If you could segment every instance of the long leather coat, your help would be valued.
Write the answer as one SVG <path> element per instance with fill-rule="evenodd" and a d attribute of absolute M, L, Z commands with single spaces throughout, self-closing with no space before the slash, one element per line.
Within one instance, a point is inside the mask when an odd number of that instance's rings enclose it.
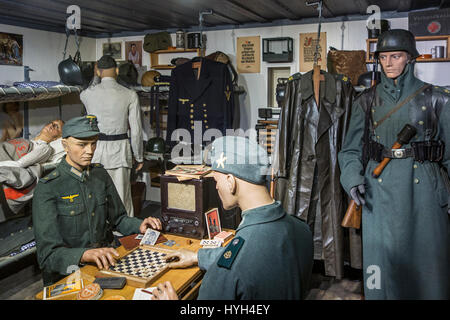
<path fill-rule="evenodd" d="M 346 210 L 348 201 L 339 181 L 340 173 L 337 157 L 343 143 L 344 136 L 349 123 L 354 92 L 353 87 L 346 77 L 323 72 L 325 80 L 321 82 L 320 93 L 320 108 L 317 107 L 314 97 L 312 75 L 312 71 L 301 76 L 297 73 L 287 85 L 286 96 L 278 124 L 279 131 L 277 138 L 273 163 L 278 176 L 275 198 L 281 201 L 287 213 L 294 215 L 307 222 L 313 232 L 314 244 L 314 259 L 324 260 L 326 275 L 342 278 L 344 262 L 344 230 L 340 225 Z M 356 238 L 351 248 L 354 251 L 352 265 L 360 267 L 360 244 Z"/>

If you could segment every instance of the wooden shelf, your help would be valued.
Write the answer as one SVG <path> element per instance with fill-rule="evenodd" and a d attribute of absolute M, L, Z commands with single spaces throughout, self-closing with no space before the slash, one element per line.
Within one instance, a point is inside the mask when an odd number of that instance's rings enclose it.
<path fill-rule="evenodd" d="M 200 47 L 195 49 L 176 49 L 160 50 L 150 53 L 150 68 L 153 69 L 172 69 L 176 67 L 173 65 L 169 65 L 159 64 L 159 55 L 162 54 L 169 54 L 186 53 L 193 52 L 197 54 L 197 56 L 201 56 L 201 51 Z"/>
<path fill-rule="evenodd" d="M 416 62 L 450 62 L 450 35 L 437 35 L 435 36 L 419 36 L 415 37 L 416 42 L 419 41 L 434 41 L 445 40 L 446 42 L 446 58 L 441 58 L 421 59 L 417 59 Z M 366 39 L 366 63 L 373 63 L 374 61 L 371 57 L 372 52 L 370 51 L 370 47 L 371 43 L 377 43 L 378 39 L 376 38 L 369 38 L 371 39 Z"/>

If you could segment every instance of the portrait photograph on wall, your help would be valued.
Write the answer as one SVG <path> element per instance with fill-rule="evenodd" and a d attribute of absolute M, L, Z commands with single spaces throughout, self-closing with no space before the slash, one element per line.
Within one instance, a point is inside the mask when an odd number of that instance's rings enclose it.
<path fill-rule="evenodd" d="M 142 66 L 142 41 L 126 41 L 125 44 L 125 60 L 130 61 L 137 67 Z"/>
<path fill-rule="evenodd" d="M 5 65 L 22 66 L 23 62 L 23 35 L 4 33 L 0 33 L 0 65 Z"/>
<path fill-rule="evenodd" d="M 122 42 L 105 42 L 104 44 L 103 42 L 102 49 L 103 55 L 110 55 L 116 60 L 123 60 L 122 53 Z"/>

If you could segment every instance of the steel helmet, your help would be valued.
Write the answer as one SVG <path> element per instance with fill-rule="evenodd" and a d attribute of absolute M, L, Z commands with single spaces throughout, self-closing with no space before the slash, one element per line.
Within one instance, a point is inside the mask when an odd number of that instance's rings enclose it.
<path fill-rule="evenodd" d="M 392 29 L 382 33 L 378 38 L 376 51 L 374 52 L 377 59 L 380 52 L 399 51 L 405 51 L 409 53 L 413 59 L 417 58 L 420 55 L 416 48 L 416 43 L 414 35 L 410 31 L 402 29 Z"/>
<path fill-rule="evenodd" d="M 165 142 L 163 138 L 159 137 L 154 137 L 149 139 L 146 145 L 146 150 L 144 151 L 151 153 L 164 153 L 165 151 Z"/>
<path fill-rule="evenodd" d="M 70 57 L 60 62 L 58 66 L 58 72 L 62 83 L 69 86 L 83 85 L 83 75 L 80 67 L 77 63 L 76 60 L 69 56 Z"/>
<path fill-rule="evenodd" d="M 152 70 L 151 70 L 144 73 L 141 80 L 141 85 L 145 87 L 150 87 L 154 85 L 155 83 L 155 78 L 161 76 L 161 75 L 158 71 Z"/>

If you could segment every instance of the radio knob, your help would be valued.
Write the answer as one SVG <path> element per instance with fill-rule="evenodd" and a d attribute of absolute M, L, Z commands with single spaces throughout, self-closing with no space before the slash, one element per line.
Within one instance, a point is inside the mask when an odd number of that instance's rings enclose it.
<path fill-rule="evenodd" d="M 200 221 L 196 220 L 195 219 L 194 224 L 197 228 L 199 226 L 199 222 Z"/>
<path fill-rule="evenodd" d="M 164 221 L 168 221 L 169 220 L 168 216 L 165 216 L 163 217 Z"/>
<path fill-rule="evenodd" d="M 179 228 L 178 226 L 178 232 L 181 233 L 183 232 L 184 228 L 180 226 Z"/>
<path fill-rule="evenodd" d="M 197 232 L 196 228 L 195 230 L 194 228 L 191 232 L 192 234 L 196 234 Z"/>
<path fill-rule="evenodd" d="M 167 225 L 165 228 L 166 233 L 167 232 L 170 232 L 171 227 L 169 226 L 171 225 Z"/>

